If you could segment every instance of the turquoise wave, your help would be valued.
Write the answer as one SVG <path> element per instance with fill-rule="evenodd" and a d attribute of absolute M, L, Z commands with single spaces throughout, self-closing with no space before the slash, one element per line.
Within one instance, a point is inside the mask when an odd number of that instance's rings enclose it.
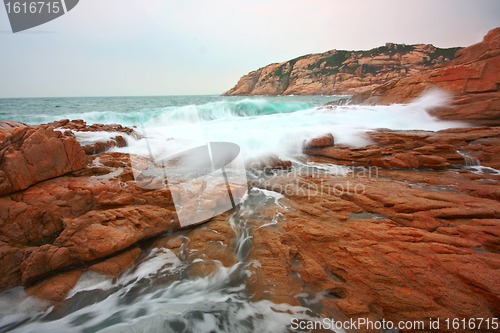
<path fill-rule="evenodd" d="M 89 124 L 99 123 L 102 124 L 113 124 L 115 123 L 127 126 L 139 125 L 160 116 L 163 124 L 183 122 L 193 122 L 192 116 L 185 112 L 186 106 L 171 106 L 163 108 L 145 109 L 127 112 L 107 111 L 98 111 L 64 114 L 54 114 L 16 115 L 10 118 L 10 119 L 32 124 L 39 124 L 68 118 L 72 120 L 77 119 L 83 119 Z M 241 117 L 252 117 L 282 113 L 291 113 L 316 107 L 315 103 L 298 101 L 270 101 L 263 99 L 246 99 L 237 101 L 219 101 L 202 104 L 196 106 L 200 121 L 209 121 L 226 118 Z"/>

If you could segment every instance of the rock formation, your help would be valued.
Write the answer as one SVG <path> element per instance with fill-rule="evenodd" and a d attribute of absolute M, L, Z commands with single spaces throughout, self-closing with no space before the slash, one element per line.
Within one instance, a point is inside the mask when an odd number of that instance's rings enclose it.
<path fill-rule="evenodd" d="M 171 213 L 173 203 L 168 190 L 157 190 L 153 191 L 142 189 L 135 185 L 128 155 L 117 153 L 103 153 L 91 159 L 89 167 L 75 173 L 40 182 L 21 192 L 0 197 L 0 263 L 4 273 L 0 278 L 0 290 L 19 285 L 28 285 L 72 267 L 83 267 L 91 263 L 95 263 L 128 248 L 140 240 L 180 226 Z M 131 186 L 125 186 L 129 181 Z"/>
<path fill-rule="evenodd" d="M 73 137 L 63 137 L 60 131 L 54 131 L 51 126 L 45 125 L 33 127 L 18 123 L 1 121 L 0 126 L 0 195 L 6 194 L 25 189 L 32 185 L 44 180 L 59 176 L 84 168 L 87 163 L 87 159 L 79 143 Z"/>
<path fill-rule="evenodd" d="M 414 75 L 394 79 L 379 87 L 356 94 L 352 97 L 353 103 L 378 104 L 407 103 L 422 94 L 428 88 L 435 87 L 445 90 L 454 95 L 451 107 L 434 110 L 434 114 L 444 120 L 464 120 L 478 125 L 495 126 L 500 126 L 500 27 L 490 31 L 481 42 L 460 50 L 456 52 L 455 60 L 445 64 L 424 70 Z"/>
<path fill-rule="evenodd" d="M 459 48 L 441 49 L 428 44 L 409 45 L 388 43 L 384 46 L 366 51 L 355 51 L 333 50 L 319 54 L 307 55 L 277 64 L 272 64 L 251 72 L 240 79 L 236 86 L 223 94 L 227 96 L 236 95 L 337 95 L 351 94 L 379 86 L 394 78 L 406 77 L 422 70 L 447 61 L 453 59 L 455 53 Z"/>
<path fill-rule="evenodd" d="M 82 119 L 74 120 L 65 119 L 63 120 L 57 121 L 47 124 L 56 129 L 65 131 L 62 133 L 66 136 L 74 136 L 74 132 L 99 132 L 101 131 L 115 133 L 122 133 L 136 137 L 140 135 L 132 129 L 118 124 L 107 125 L 99 124 L 87 125 Z M 124 147 L 128 144 L 122 135 L 117 135 L 111 138 L 107 142 L 100 141 L 90 144 L 85 145 L 83 149 L 86 155 L 92 155 L 101 153 L 115 147 Z"/>
<path fill-rule="evenodd" d="M 403 131 L 379 130 L 366 133 L 374 144 L 363 147 L 337 146 L 330 145 L 323 147 L 307 147 L 305 153 L 310 155 L 326 157 L 334 160 L 335 164 L 370 166 L 379 167 L 387 169 L 395 168 L 400 169 L 444 169 L 454 165 L 467 165 L 468 159 L 480 161 L 485 166 L 500 169 L 500 161 L 497 157 L 500 153 L 500 128 L 481 127 L 477 128 L 471 128 L 449 129 L 436 132 L 426 131 Z"/>
<path fill-rule="evenodd" d="M 283 175 L 255 185 L 282 193 L 287 198 L 281 200 L 282 221 L 275 227 L 258 228 L 259 224 L 255 221 L 254 248 L 249 259 L 259 261 L 262 265 L 250 268 L 252 274 L 248 282 L 255 293 L 255 299 L 265 299 L 293 304 L 308 304 L 295 296 L 298 292 L 323 295 L 319 302 L 323 316 L 339 318 L 339 312 L 350 318 L 368 318 L 373 321 L 382 320 L 424 320 L 428 328 L 428 318 L 470 318 L 480 315 L 489 318 L 498 317 L 500 300 L 500 258 L 498 254 L 500 243 L 500 206 L 498 200 L 498 175 L 478 175 L 470 172 L 378 170 L 378 173 L 354 173 L 345 175 L 317 175 L 306 177 L 299 175 Z M 361 327 L 360 332 L 376 332 Z"/>

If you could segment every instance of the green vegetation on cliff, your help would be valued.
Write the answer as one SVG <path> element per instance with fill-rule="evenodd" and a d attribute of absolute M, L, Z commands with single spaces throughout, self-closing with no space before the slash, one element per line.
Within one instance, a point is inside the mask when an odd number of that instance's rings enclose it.
<path fill-rule="evenodd" d="M 409 72 L 418 71 L 437 64 L 454 59 L 455 54 L 459 47 L 449 48 L 438 48 L 428 44 L 418 44 L 412 45 L 388 43 L 386 45 L 363 51 L 333 50 L 319 54 L 309 54 L 278 64 L 272 64 L 241 78 L 237 85 L 224 95 L 267 95 L 290 94 L 348 94 L 355 93 L 368 86 L 372 88 L 396 77 L 405 76 Z"/>

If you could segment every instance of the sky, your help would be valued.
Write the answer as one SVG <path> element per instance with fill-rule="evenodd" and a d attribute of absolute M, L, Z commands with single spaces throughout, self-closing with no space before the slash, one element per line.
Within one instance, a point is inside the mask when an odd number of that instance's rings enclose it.
<path fill-rule="evenodd" d="M 284 61 L 306 54 L 323 52 L 333 49 L 359 50 L 375 48 L 389 42 L 412 44 L 427 43 L 440 47 L 467 46 L 479 42 L 488 31 L 500 25 L 500 0 L 494 0 L 231 0 L 80 0 L 77 6 L 65 15 L 40 26 L 13 35 L 5 9 L 0 7 L 0 98 L 27 97 L 126 96 L 220 94 L 234 86 L 242 75 L 269 64 Z"/>

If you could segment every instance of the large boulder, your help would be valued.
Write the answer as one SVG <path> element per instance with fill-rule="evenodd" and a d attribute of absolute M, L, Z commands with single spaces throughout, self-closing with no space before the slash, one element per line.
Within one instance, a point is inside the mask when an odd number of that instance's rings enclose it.
<path fill-rule="evenodd" d="M 84 168 L 87 164 L 87 158 L 80 144 L 72 137 L 64 137 L 61 132 L 55 130 L 49 126 L 30 126 L 9 121 L 1 121 L 0 126 L 0 195 L 3 195 L 25 189 L 38 182 L 56 177 Z"/>
<path fill-rule="evenodd" d="M 38 183 L 23 191 L 0 197 L 0 265 L 5 273 L 0 276 L 0 291 L 22 284 L 26 286 L 68 267 L 86 265 L 91 262 L 103 260 L 110 256 L 114 256 L 140 240 L 180 226 L 172 214 L 173 201 L 168 189 L 150 190 L 142 189 L 135 184 L 128 155 L 119 153 L 104 153 L 90 158 L 91 163 L 87 168 L 66 176 L 57 177 Z"/>

